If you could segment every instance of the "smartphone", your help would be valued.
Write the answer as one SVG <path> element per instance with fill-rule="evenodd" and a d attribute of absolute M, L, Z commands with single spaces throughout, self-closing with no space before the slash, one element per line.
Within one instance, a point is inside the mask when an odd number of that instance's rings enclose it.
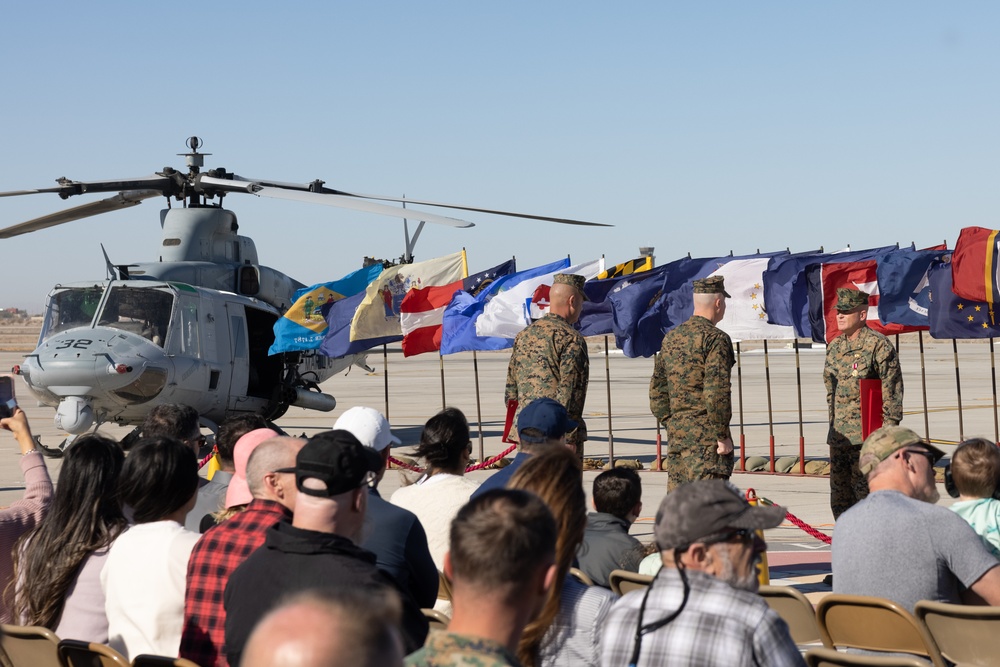
<path fill-rule="evenodd" d="M 11 375 L 0 375 L 0 418 L 6 418 L 12 416 L 14 410 L 17 406 L 14 389 L 14 381 Z"/>

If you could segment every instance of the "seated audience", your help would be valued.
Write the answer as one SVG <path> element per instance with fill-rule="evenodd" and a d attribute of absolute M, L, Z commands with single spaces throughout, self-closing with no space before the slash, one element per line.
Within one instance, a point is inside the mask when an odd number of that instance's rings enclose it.
<path fill-rule="evenodd" d="M 100 579 L 111 545 L 127 526 L 118 495 L 118 484 L 125 457 L 118 443 L 104 436 L 93 434 L 79 437 L 66 448 L 52 505 L 47 515 L 36 528 L 23 537 L 14 553 L 17 584 L 13 611 L 18 624 L 50 628 L 59 638 L 106 644 L 109 637 L 104 595 Z"/>
<path fill-rule="evenodd" d="M 400 587 L 408 590 L 419 607 L 432 608 L 436 602 L 438 590 L 438 571 L 429 551 L 426 533 L 416 515 L 383 499 L 378 492 L 378 486 L 385 475 L 391 444 L 400 445 L 400 440 L 392 434 L 389 422 L 380 412 L 371 408 L 358 406 L 345 411 L 335 423 L 334 429 L 348 430 L 365 446 L 375 451 L 380 457 L 381 467 L 370 487 L 366 517 L 370 526 L 361 547 L 376 554 L 378 567 L 395 579 Z"/>
<path fill-rule="evenodd" d="M 126 458 L 120 478 L 120 496 L 122 503 L 130 508 L 135 524 L 122 533 L 111 547 L 100 579 L 106 598 L 105 607 L 108 621 L 109 645 L 130 659 L 139 654 L 174 656 L 178 654 L 183 620 L 186 571 L 190 553 L 200 535 L 184 529 L 184 520 L 195 502 L 199 479 L 197 459 L 191 446 L 169 437 L 142 438 Z"/>
<path fill-rule="evenodd" d="M 785 623 L 756 592 L 758 588 L 757 565 L 767 547 L 756 531 L 778 526 L 785 517 L 784 507 L 751 507 L 736 487 L 724 480 L 703 480 L 681 485 L 664 497 L 655 518 L 654 534 L 664 565 L 648 588 L 627 593 L 612 609 L 605 623 L 601 664 L 607 667 L 625 665 L 687 667 L 720 666 L 724 667 L 805 665 Z"/>
<path fill-rule="evenodd" d="M 215 442 L 216 456 L 219 467 L 208 482 L 199 489 L 197 500 L 185 523 L 185 528 L 197 532 L 202 532 L 215 523 L 214 517 L 206 519 L 206 515 L 213 515 L 223 508 L 227 489 L 235 471 L 234 450 L 237 441 L 246 434 L 257 429 L 267 430 L 267 423 L 262 416 L 255 414 L 242 414 L 226 419 L 219 427 Z"/>
<path fill-rule="evenodd" d="M 629 533 L 629 528 L 641 513 L 642 506 L 641 497 L 642 491 L 640 477 L 636 471 L 628 468 L 614 468 L 603 472 L 595 478 L 592 491 L 596 512 L 588 515 L 585 535 L 577 555 L 579 569 L 589 576 L 597 586 L 609 587 L 609 576 L 612 571 L 618 569 L 636 572 L 644 556 L 645 546 Z"/>
<path fill-rule="evenodd" d="M 375 593 L 360 594 L 355 591 L 336 591 L 325 589 L 304 592 L 293 596 L 264 617 L 254 629 L 248 640 L 241 667 L 402 667 L 403 649 L 400 633 L 401 607 L 397 594 L 388 589 Z"/>
<path fill-rule="evenodd" d="M 544 451 L 553 446 L 560 446 L 567 449 L 566 435 L 577 427 L 577 423 L 569 418 L 566 409 L 556 400 L 549 398 L 537 398 L 523 408 L 518 416 L 517 424 L 519 445 L 517 454 L 510 464 L 494 473 L 482 483 L 475 494 L 483 493 L 491 489 L 504 488 L 517 469 L 534 453 Z"/>
<path fill-rule="evenodd" d="M 426 463 L 426 471 L 414 484 L 402 487 L 393 493 L 391 500 L 393 504 L 413 512 L 420 521 L 426 533 L 430 552 L 436 567 L 439 571 L 443 570 L 444 556 L 449 547 L 449 533 L 452 520 L 478 487 L 478 483 L 464 476 L 471 454 L 470 430 L 464 414 L 456 408 L 447 408 L 433 417 L 425 424 L 415 455 Z"/>
<path fill-rule="evenodd" d="M 445 572 L 452 583 L 453 616 L 447 631 L 431 633 L 424 647 L 406 657 L 405 664 L 409 667 L 435 667 L 443 665 L 488 665 L 492 667 L 518 667 L 517 650 L 524 628 L 542 609 L 557 575 L 557 567 L 555 563 L 557 526 L 547 506 L 534 494 L 519 490 L 500 489 L 484 494 L 471 501 L 461 509 L 452 524 L 450 536 L 450 549 L 445 559 Z"/>
<path fill-rule="evenodd" d="M 21 455 L 19 463 L 26 485 L 23 498 L 0 510 L 0 591 L 6 590 L 13 580 L 14 573 L 13 552 L 17 541 L 40 522 L 45 515 L 52 499 L 53 487 L 43 456 L 35 448 L 35 444 L 26 415 L 20 408 L 15 408 L 13 416 L 0 419 L 0 428 L 11 432 L 17 442 Z M 0 595 L 0 623 L 12 623 L 13 619 L 6 595 Z"/>
<path fill-rule="evenodd" d="M 224 667 L 228 664 L 225 649 L 225 613 L 223 602 L 225 587 L 233 571 L 254 551 L 264 543 L 267 531 L 283 519 L 290 519 L 297 493 L 293 473 L 278 471 L 294 469 L 296 456 L 306 442 L 302 438 L 274 437 L 261 441 L 251 437 L 254 431 L 240 439 L 235 448 L 236 475 L 228 490 L 233 501 L 246 508 L 221 524 L 209 529 L 195 545 L 188 563 L 184 609 L 184 622 L 179 655 L 204 667 Z"/>
<path fill-rule="evenodd" d="M 599 645 L 600 633 L 605 617 L 618 597 L 610 591 L 594 586 L 587 586 L 568 573 L 582 540 L 586 523 L 586 498 L 580 482 L 581 475 L 579 459 L 571 449 L 558 447 L 531 457 L 517 472 L 508 484 L 508 488 L 533 492 L 546 503 L 557 522 L 556 555 L 557 576 L 539 615 L 527 625 L 518 646 L 518 658 L 526 667 L 574 667 L 599 664 L 600 656 Z"/>
<path fill-rule="evenodd" d="M 886 598 L 896 602 L 912 612 L 918 600 L 927 600 L 956 603 L 1000 605 L 1000 563 L 986 548 L 979 537 L 963 519 L 946 508 L 934 505 L 939 498 L 932 464 L 943 456 L 942 452 L 909 429 L 899 426 L 886 426 L 871 433 L 862 445 L 859 461 L 860 472 L 866 476 L 871 494 L 837 519 L 832 544 L 833 592 Z"/>
<path fill-rule="evenodd" d="M 965 441 L 955 450 L 945 475 L 945 485 L 951 495 L 960 499 L 949 508 L 965 520 L 980 537 L 987 548 L 994 556 L 1000 558 L 1000 449 L 995 443 L 983 438 L 974 438 Z"/>
<path fill-rule="evenodd" d="M 291 523 L 282 521 L 267 531 L 264 545 L 251 554 L 231 575 L 224 594 L 225 620 L 225 646 L 230 665 L 238 665 L 251 630 L 285 596 L 309 589 L 353 590 L 366 593 L 395 587 L 395 583 L 376 567 L 374 554 L 358 547 L 364 524 L 369 483 L 381 465 L 380 458 L 374 451 L 361 445 L 351 433 L 343 430 L 333 430 L 314 435 L 298 453 L 294 470 L 298 492 Z M 403 604 L 403 640 L 408 651 L 423 644 L 428 631 L 427 620 L 406 591 L 400 591 Z"/>

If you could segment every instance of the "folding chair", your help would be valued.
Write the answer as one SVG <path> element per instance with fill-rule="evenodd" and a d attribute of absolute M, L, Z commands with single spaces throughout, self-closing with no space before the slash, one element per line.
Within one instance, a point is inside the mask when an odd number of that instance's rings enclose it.
<path fill-rule="evenodd" d="M 593 586 L 595 585 L 592 579 L 584 572 L 578 568 L 574 567 L 571 567 L 568 572 L 569 575 L 575 578 L 582 583 L 587 586 Z"/>
<path fill-rule="evenodd" d="M 133 658 L 132 667 L 199 667 L 197 664 L 190 660 L 183 658 L 175 658 L 146 654 L 142 654 Z"/>
<path fill-rule="evenodd" d="M 821 645 L 822 637 L 814 608 L 810 601 L 798 590 L 789 586 L 780 586 L 760 585 L 758 593 L 767 603 L 787 624 L 792 638 L 799 646 L 812 644 Z"/>
<path fill-rule="evenodd" d="M 424 616 L 428 621 L 430 631 L 437 630 L 447 630 L 448 626 L 450 623 L 450 618 L 445 614 L 439 611 L 432 609 L 425 608 L 421 610 Z"/>
<path fill-rule="evenodd" d="M 1000 607 L 970 606 L 928 601 L 924 600 L 917 603 L 914 614 L 928 631 L 932 639 L 944 658 L 954 663 L 964 665 L 994 665 L 1000 654 Z"/>
<path fill-rule="evenodd" d="M 913 615 L 894 602 L 877 597 L 831 594 L 821 600 L 817 608 L 817 617 L 824 645 L 828 648 L 852 648 L 865 650 L 912 654 L 928 658 L 937 667 L 945 667 L 945 662 L 929 634 Z"/>
<path fill-rule="evenodd" d="M 51 630 L 38 626 L 23 626 L 3 624 L 0 627 L 0 647 L 6 655 L 7 663 L 12 667 L 61 667 L 57 649 L 59 640 Z"/>
<path fill-rule="evenodd" d="M 839 652 L 833 649 L 819 648 L 809 650 L 804 657 L 808 667 L 927 667 L 927 662 L 914 657 L 890 656 L 880 657 Z"/>
<path fill-rule="evenodd" d="M 648 575 L 642 575 L 634 572 L 623 570 L 613 570 L 609 576 L 609 583 L 612 590 L 619 595 L 623 595 L 633 590 L 642 589 L 648 587 L 655 577 Z"/>
<path fill-rule="evenodd" d="M 58 654 L 65 667 L 130 667 L 129 661 L 114 649 L 105 645 L 74 640 L 61 640 L 58 646 Z"/>
<path fill-rule="evenodd" d="M 442 571 L 438 571 L 439 577 L 439 585 L 437 597 L 438 599 L 449 600 L 451 599 L 451 590 L 450 583 L 446 576 Z"/>

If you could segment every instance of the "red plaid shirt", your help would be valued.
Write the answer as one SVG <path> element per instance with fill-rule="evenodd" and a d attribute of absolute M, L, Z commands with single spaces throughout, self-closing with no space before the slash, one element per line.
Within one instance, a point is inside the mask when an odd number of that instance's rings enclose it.
<path fill-rule="evenodd" d="M 278 502 L 255 498 L 245 510 L 207 531 L 194 547 L 188 563 L 183 630 L 180 647 L 180 656 L 196 663 L 202 667 L 229 667 L 224 645 L 225 631 L 225 612 L 223 604 L 224 591 L 230 575 L 250 554 L 264 543 L 267 530 L 292 514 Z"/>

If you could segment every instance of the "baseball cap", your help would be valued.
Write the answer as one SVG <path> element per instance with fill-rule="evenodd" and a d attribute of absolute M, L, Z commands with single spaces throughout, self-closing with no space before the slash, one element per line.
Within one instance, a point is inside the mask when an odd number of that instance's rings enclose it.
<path fill-rule="evenodd" d="M 333 427 L 336 430 L 345 430 L 351 432 L 364 446 L 380 452 L 391 444 L 400 445 L 402 441 L 391 433 L 391 427 L 388 421 L 382 413 L 370 407 L 356 406 L 346 411 L 338 418 Z"/>
<path fill-rule="evenodd" d="M 546 438 L 553 439 L 560 438 L 577 427 L 577 422 L 570 419 L 564 406 L 556 400 L 549 398 L 539 398 L 534 400 L 522 409 L 518 416 L 517 427 L 519 433 L 525 428 L 534 428 L 542 432 Z"/>
<path fill-rule="evenodd" d="M 369 473 L 380 471 L 382 464 L 381 456 L 373 449 L 365 446 L 349 431 L 340 429 L 320 433 L 310 438 L 297 455 L 295 471 L 298 492 L 317 497 L 333 497 L 360 487 L 365 481 Z M 324 483 L 327 488 L 319 489 L 304 487 L 303 482 L 308 479 L 316 479 Z"/>
<path fill-rule="evenodd" d="M 655 518 L 654 533 L 656 544 L 660 550 L 684 548 L 698 541 L 729 529 L 764 529 L 776 527 L 784 520 L 787 511 L 779 506 L 751 506 L 736 487 L 724 480 L 701 480 L 679 486 L 663 498 Z"/>
<path fill-rule="evenodd" d="M 249 431 L 238 439 L 235 445 L 233 454 L 235 471 L 227 489 L 224 507 L 229 508 L 250 503 L 254 497 L 249 489 L 246 475 L 247 463 L 254 449 L 268 439 L 280 436 L 276 431 L 266 428 Z"/>
<path fill-rule="evenodd" d="M 944 452 L 937 448 L 908 428 L 898 426 L 884 426 L 872 432 L 864 442 L 860 451 L 859 460 L 859 468 L 861 473 L 867 475 L 881 463 L 897 451 L 907 446 L 920 445 L 935 455 L 935 462 L 945 456 Z"/>

